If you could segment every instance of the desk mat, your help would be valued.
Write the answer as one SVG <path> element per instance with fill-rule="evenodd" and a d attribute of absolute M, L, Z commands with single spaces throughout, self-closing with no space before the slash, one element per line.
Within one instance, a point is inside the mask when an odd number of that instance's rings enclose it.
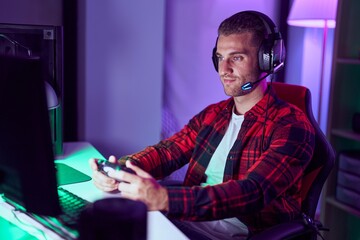
<path fill-rule="evenodd" d="M 83 182 L 91 180 L 91 177 L 65 164 L 61 163 L 55 163 L 56 168 L 57 172 L 57 178 L 58 186 L 63 185 L 76 183 Z"/>

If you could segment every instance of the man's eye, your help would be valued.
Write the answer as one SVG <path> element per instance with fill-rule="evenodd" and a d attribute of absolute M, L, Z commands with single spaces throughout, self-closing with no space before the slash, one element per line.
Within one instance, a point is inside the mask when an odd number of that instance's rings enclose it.
<path fill-rule="evenodd" d="M 244 58 L 241 56 L 234 56 L 233 59 L 233 61 L 240 61 Z"/>
<path fill-rule="evenodd" d="M 225 58 L 221 56 L 217 56 L 218 62 L 225 60 L 223 59 Z"/>

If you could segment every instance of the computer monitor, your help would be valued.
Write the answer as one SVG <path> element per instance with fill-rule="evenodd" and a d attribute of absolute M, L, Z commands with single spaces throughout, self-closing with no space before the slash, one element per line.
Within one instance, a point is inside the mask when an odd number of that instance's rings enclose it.
<path fill-rule="evenodd" d="M 0 168 L 0 193 L 8 200 L 25 208 L 27 212 L 42 215 L 56 216 L 61 212 L 58 197 L 56 171 L 55 167 L 50 125 L 45 89 L 43 73 L 40 58 L 22 57 L 0 56 Z"/>

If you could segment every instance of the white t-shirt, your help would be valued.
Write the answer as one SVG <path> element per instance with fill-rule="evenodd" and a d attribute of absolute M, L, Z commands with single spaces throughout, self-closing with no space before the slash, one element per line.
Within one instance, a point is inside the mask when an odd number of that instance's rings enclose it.
<path fill-rule="evenodd" d="M 229 126 L 223 138 L 214 153 L 205 172 L 207 176 L 206 181 L 200 185 L 205 186 L 219 184 L 223 182 L 224 172 L 227 157 L 236 139 L 241 128 L 242 123 L 244 119 L 244 115 L 236 115 L 233 111 Z M 203 234 L 215 239 L 246 239 L 248 232 L 247 227 L 240 221 L 236 217 L 219 220 L 194 223 L 189 223 L 193 229 L 195 229 Z"/>
<path fill-rule="evenodd" d="M 229 126 L 224 136 L 214 153 L 205 172 L 207 177 L 206 182 L 202 183 L 202 186 L 219 184 L 223 182 L 224 171 L 227 157 L 237 137 L 244 119 L 244 115 L 236 115 L 233 111 Z"/>

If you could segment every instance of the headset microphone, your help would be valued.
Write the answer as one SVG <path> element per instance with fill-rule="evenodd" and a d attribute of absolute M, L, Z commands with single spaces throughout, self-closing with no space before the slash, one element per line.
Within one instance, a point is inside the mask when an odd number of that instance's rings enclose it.
<path fill-rule="evenodd" d="M 283 62 L 281 63 L 277 66 L 275 67 L 273 71 L 268 73 L 259 79 L 254 82 L 248 82 L 241 86 L 241 88 L 243 91 L 247 91 L 251 90 L 254 86 L 264 79 L 268 77 L 270 75 L 276 72 L 281 68 L 282 68 L 284 64 Z"/>
<path fill-rule="evenodd" d="M 256 81 L 254 82 L 248 82 L 241 86 L 241 88 L 243 91 L 247 91 L 251 90 L 254 86 L 267 77 L 272 73 L 269 73 L 265 75 Z"/>

